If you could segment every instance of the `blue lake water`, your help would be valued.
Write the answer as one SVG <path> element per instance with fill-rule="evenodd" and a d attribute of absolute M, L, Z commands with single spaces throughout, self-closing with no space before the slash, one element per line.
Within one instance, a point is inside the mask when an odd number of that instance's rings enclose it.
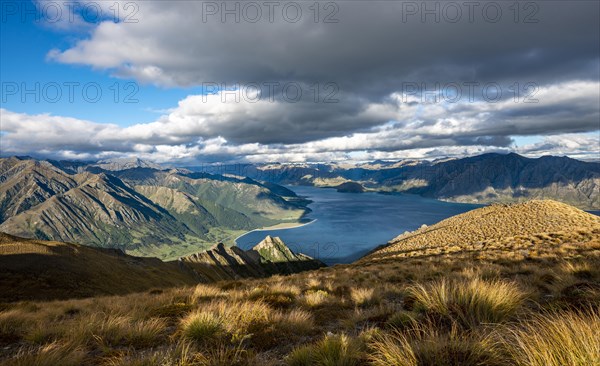
<path fill-rule="evenodd" d="M 388 195 L 373 193 L 341 193 L 333 189 L 298 186 L 287 187 L 314 202 L 308 206 L 312 211 L 305 218 L 311 220 L 317 220 L 312 223 L 301 227 L 286 229 L 253 231 L 238 238 L 235 243 L 244 250 L 254 246 L 268 235 L 278 236 L 293 250 L 319 259 L 328 264 L 348 263 L 357 259 L 379 245 L 383 244 L 406 231 L 412 231 L 424 224 L 430 225 L 449 217 L 480 207 L 482 205 L 449 203 L 412 195 L 400 194 Z"/>

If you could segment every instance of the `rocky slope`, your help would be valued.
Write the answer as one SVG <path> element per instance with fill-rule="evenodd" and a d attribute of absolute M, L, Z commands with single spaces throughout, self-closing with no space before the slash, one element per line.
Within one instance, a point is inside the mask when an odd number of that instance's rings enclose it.
<path fill-rule="evenodd" d="M 254 277 L 265 277 L 275 274 L 288 274 L 325 267 L 322 262 L 300 253 L 294 253 L 277 237 L 267 236 L 264 240 L 251 249 L 246 251 L 234 246 L 228 248 L 221 243 L 207 251 L 181 258 L 179 262 L 185 267 L 190 269 L 201 282 L 209 282 Z"/>
<path fill-rule="evenodd" d="M 0 223 L 45 201 L 55 195 L 64 193 L 77 185 L 77 182 L 71 177 L 47 163 L 31 160 L 23 160 L 14 157 L 6 159 L 0 159 Z"/>

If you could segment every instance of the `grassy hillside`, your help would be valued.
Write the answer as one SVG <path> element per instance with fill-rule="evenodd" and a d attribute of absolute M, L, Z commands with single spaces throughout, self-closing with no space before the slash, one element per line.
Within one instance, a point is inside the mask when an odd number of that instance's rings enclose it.
<path fill-rule="evenodd" d="M 600 226 L 597 218 L 565 205 L 544 201 L 522 205 L 485 207 L 398 238 L 387 247 L 351 265 L 340 265 L 294 275 L 252 280 L 225 281 L 213 284 L 122 296 L 52 302 L 5 304 L 0 313 L 0 358 L 8 365 L 398 365 L 532 365 L 537 366 L 600 365 Z"/>
<path fill-rule="evenodd" d="M 574 207 L 551 200 L 537 200 L 519 204 L 506 205 L 495 204 L 449 218 L 429 227 L 425 226 L 413 232 L 408 232 L 395 238 L 385 247 L 362 259 L 361 262 L 379 261 L 396 257 L 404 258 L 408 256 L 462 252 L 468 252 L 474 255 L 490 256 L 495 253 L 523 258 L 537 255 L 537 250 L 554 250 L 564 242 L 576 240 L 583 235 L 587 235 L 590 229 L 600 229 L 600 217 L 589 214 Z"/>
<path fill-rule="evenodd" d="M 176 262 L 166 263 L 154 258 L 141 258 L 128 256 L 119 250 L 111 249 L 94 248 L 73 244 L 18 238 L 0 232 L 0 301 L 12 301 L 16 299 L 50 299 L 122 294 L 144 291 L 154 289 L 196 284 L 196 280 L 191 274 L 181 270 Z"/>
<path fill-rule="evenodd" d="M 164 262 L 156 258 L 136 257 L 129 255 L 118 249 L 94 248 L 67 243 L 19 238 L 0 232 L 0 303 L 24 300 L 50 300 L 124 294 L 212 282 L 228 279 L 252 278 L 267 277 L 274 274 L 289 274 L 324 267 L 323 263 L 300 253 L 294 253 L 278 238 L 267 237 L 252 249 L 244 250 L 234 246 L 229 248 L 221 243 L 206 251 L 180 258 L 176 261 Z"/>

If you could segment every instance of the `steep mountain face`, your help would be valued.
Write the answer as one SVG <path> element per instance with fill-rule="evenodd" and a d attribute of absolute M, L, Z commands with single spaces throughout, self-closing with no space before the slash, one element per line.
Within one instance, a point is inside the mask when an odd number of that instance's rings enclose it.
<path fill-rule="evenodd" d="M 144 169 L 133 169 L 113 173 L 135 189 L 143 190 L 153 187 L 165 187 L 176 190 L 202 202 L 211 202 L 225 208 L 236 211 L 256 221 L 261 221 L 265 224 L 271 224 L 275 221 L 290 219 L 297 219 L 300 212 L 296 206 L 289 204 L 282 195 L 296 196 L 293 192 L 282 187 L 278 186 L 281 194 L 276 193 L 266 186 L 253 180 L 194 173 L 183 173 L 177 170 L 163 171 Z"/>
<path fill-rule="evenodd" d="M 410 257 L 458 253 L 468 253 L 473 256 L 499 254 L 517 259 L 527 258 L 528 256 L 543 257 L 543 253 L 556 250 L 563 243 L 588 242 L 592 239 L 596 241 L 600 240 L 600 217 L 585 212 L 566 204 L 550 200 L 534 200 L 517 204 L 495 204 L 474 210 L 449 218 L 429 227 L 425 226 L 413 232 L 407 232 L 390 241 L 387 245 L 377 249 L 359 261 L 361 263 Z"/>
<path fill-rule="evenodd" d="M 14 157 L 6 159 L 0 159 L 0 222 L 5 220 L 29 209 L 45 201 L 55 195 L 64 193 L 77 185 L 77 182 L 70 176 L 58 169 L 54 168 L 51 164 L 30 160 L 24 160 Z"/>
<path fill-rule="evenodd" d="M 322 262 L 300 253 L 294 253 L 277 237 L 268 236 L 249 251 L 245 251 L 237 247 L 229 247 L 219 244 L 210 250 L 179 259 L 181 264 L 193 272 L 201 282 L 209 282 L 254 277 L 265 277 L 275 274 L 290 274 L 308 270 L 317 269 L 326 266 Z"/>
<path fill-rule="evenodd" d="M 82 242 L 88 245 L 134 250 L 149 244 L 172 243 L 184 242 L 186 235 L 192 235 L 191 231 L 172 217 L 167 211 L 127 186 L 117 178 L 103 174 L 82 173 L 73 176 L 77 186 L 61 194 L 54 195 L 42 203 L 7 220 L 0 225 L 0 230 L 19 236 L 74 242 Z"/>
<path fill-rule="evenodd" d="M 448 201 L 469 203 L 520 202 L 533 199 L 552 199 L 571 204 L 583 209 L 600 209 L 600 163 L 578 161 L 572 158 L 547 156 L 535 159 L 526 158 L 517 154 L 488 154 L 462 159 L 442 160 L 430 162 L 418 162 L 410 160 L 384 164 L 379 162 L 351 167 L 332 164 L 306 164 L 302 165 L 270 164 L 243 169 L 250 176 L 281 184 L 293 184 L 335 187 L 345 182 L 353 181 L 361 184 L 365 187 L 374 191 L 411 193 Z"/>
<path fill-rule="evenodd" d="M 104 170 L 95 164 L 91 165 L 70 164 L 66 162 L 50 162 L 27 159 L 9 158 L 0 160 L 0 231 L 25 237 L 75 242 L 93 246 L 121 248 L 131 254 L 175 258 L 207 248 L 217 241 L 228 241 L 245 231 L 298 219 L 306 212 L 305 203 L 292 197 L 283 197 L 262 184 L 254 180 L 194 173 L 179 169 L 161 171 L 136 162 L 145 166 L 115 171 Z M 288 193 L 285 188 L 274 185 L 279 192 Z"/>

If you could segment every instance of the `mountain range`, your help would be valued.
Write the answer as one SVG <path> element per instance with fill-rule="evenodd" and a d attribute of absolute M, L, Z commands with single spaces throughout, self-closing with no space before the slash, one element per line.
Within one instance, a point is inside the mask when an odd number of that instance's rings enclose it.
<path fill-rule="evenodd" d="M 208 248 L 221 241 L 231 244 L 234 237 L 249 230 L 286 222 L 297 222 L 307 211 L 306 202 L 287 189 L 270 183 L 264 184 L 248 178 L 238 178 L 172 169 L 160 170 L 147 164 L 126 162 L 123 167 L 115 163 L 86 164 L 74 162 L 40 161 L 34 159 L 13 157 L 0 160 L 0 231 L 22 237 L 71 242 L 100 247 L 120 248 L 130 254 L 172 259 Z"/>
<path fill-rule="evenodd" d="M 213 247 L 215 243 L 222 242 L 227 246 L 234 244 L 234 238 L 250 230 L 299 221 L 308 211 L 308 202 L 280 184 L 307 185 L 336 188 L 342 192 L 374 191 L 386 194 L 410 193 L 447 201 L 477 203 L 507 203 L 549 198 L 589 210 L 600 210 L 600 163 L 580 161 L 564 157 L 525 158 L 516 154 L 486 154 L 462 159 L 447 159 L 430 162 L 411 160 L 392 162 L 379 161 L 361 164 L 273 164 L 243 165 L 238 171 L 217 166 L 182 168 L 168 167 L 134 158 L 103 160 L 94 162 L 39 160 L 27 157 L 0 158 L 0 231 L 21 237 L 77 243 L 97 247 L 118 248 L 131 255 L 150 256 L 171 260 L 190 255 Z"/>
<path fill-rule="evenodd" d="M 316 164 L 306 163 L 298 164 L 276 163 L 241 166 L 237 168 L 243 174 L 255 179 L 267 180 L 279 184 L 311 185 L 321 187 L 337 187 L 344 182 L 357 182 L 368 190 L 389 193 L 399 192 L 415 194 L 446 201 L 469 203 L 490 203 L 499 202 L 510 203 L 521 202 L 533 199 L 552 199 L 567 203 L 583 209 L 592 210 L 600 210 L 600 162 L 586 162 L 566 157 L 545 156 L 538 158 L 527 158 L 514 153 L 506 154 L 491 153 L 459 159 L 443 159 L 432 161 L 419 160 L 385 161 L 357 164 Z M 210 171 L 209 167 L 203 166 L 201 170 Z"/>

